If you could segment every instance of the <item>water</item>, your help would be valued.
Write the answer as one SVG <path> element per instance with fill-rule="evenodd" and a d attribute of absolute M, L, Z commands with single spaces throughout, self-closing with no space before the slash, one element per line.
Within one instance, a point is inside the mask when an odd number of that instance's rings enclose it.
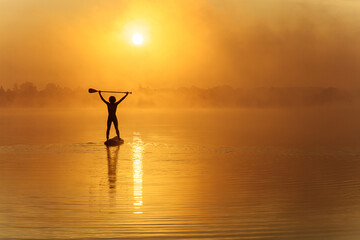
<path fill-rule="evenodd" d="M 106 112 L 97 110 L 61 111 L 29 110 L 1 110 L 0 117 L 0 239 L 267 239 L 360 239 L 360 164 L 359 116 L 350 117 L 347 109 L 330 110 L 319 109 L 307 110 L 219 110 L 157 111 L 143 110 L 133 111 L 120 109 L 120 132 L 126 143 L 118 147 L 105 148 L 104 143 Z"/>

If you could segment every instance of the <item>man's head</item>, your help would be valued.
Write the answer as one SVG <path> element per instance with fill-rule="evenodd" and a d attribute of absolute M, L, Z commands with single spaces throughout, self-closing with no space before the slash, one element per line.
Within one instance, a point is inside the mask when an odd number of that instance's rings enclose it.
<path fill-rule="evenodd" d="M 110 104 L 111 103 L 115 103 L 116 99 L 114 96 L 110 96 L 109 99 Z"/>

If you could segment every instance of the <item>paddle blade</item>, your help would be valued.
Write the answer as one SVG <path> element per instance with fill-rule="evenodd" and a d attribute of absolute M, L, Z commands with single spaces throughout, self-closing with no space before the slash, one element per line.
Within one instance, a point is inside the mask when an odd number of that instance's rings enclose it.
<path fill-rule="evenodd" d="M 93 93 L 98 92 L 97 90 L 90 88 L 88 90 L 89 93 Z"/>

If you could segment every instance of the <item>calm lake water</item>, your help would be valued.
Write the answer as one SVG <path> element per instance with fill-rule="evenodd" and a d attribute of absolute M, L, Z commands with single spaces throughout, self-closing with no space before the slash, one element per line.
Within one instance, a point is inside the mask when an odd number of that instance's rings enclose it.
<path fill-rule="evenodd" d="M 196 110 L 180 111 L 140 110 L 134 111 L 120 109 L 118 114 L 121 136 L 126 142 L 119 147 L 106 148 L 103 143 L 105 136 L 106 110 L 51 111 L 47 110 L 0 110 L 0 239 L 325 239 L 360 240 L 360 118 L 350 109 L 331 110 L 318 108 L 307 110 Z"/>

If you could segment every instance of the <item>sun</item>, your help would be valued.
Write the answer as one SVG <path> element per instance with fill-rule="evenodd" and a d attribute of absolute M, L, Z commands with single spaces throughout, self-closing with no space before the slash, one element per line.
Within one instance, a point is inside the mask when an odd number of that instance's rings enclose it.
<path fill-rule="evenodd" d="M 136 33 L 132 35 L 132 40 L 133 44 L 137 45 L 138 46 L 143 44 L 143 39 L 144 41 L 142 34 L 138 33 Z"/>

